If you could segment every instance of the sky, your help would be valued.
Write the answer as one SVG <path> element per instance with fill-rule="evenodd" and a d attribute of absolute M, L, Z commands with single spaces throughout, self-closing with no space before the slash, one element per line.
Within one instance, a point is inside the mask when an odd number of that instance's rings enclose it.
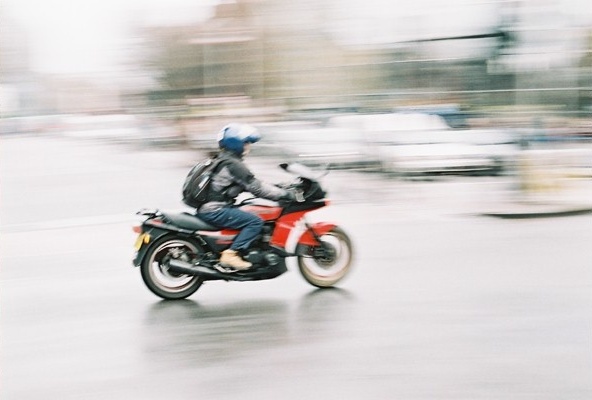
<path fill-rule="evenodd" d="M 24 0 L 3 0 L 3 4 L 13 18 L 26 29 L 29 35 L 32 54 L 33 69 L 40 72 L 57 73 L 83 73 L 106 72 L 117 69 L 123 53 L 133 39 L 132 26 L 144 23 L 166 24 L 199 22 L 211 16 L 213 0 Z"/>
<path fill-rule="evenodd" d="M 134 39 L 131 27 L 146 23 L 152 24 L 197 23 L 212 16 L 213 6 L 221 0 L 2 0 L 4 8 L 29 32 L 33 69 L 40 72 L 78 73 L 108 72 L 117 69 Z M 348 44 L 363 44 L 415 39 L 430 36 L 480 33 L 496 26 L 499 16 L 495 10 L 500 0 L 336 0 L 333 18 L 327 25 L 339 39 Z M 592 23 L 592 9 L 588 0 L 523 0 L 524 4 L 534 4 L 542 10 L 551 9 L 551 15 L 557 10 L 573 23 Z"/>

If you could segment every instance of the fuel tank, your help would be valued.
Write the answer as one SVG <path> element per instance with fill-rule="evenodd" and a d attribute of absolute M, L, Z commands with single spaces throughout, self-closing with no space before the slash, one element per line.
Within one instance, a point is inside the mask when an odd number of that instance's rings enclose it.
<path fill-rule="evenodd" d="M 258 215 L 262 220 L 266 221 L 270 221 L 275 220 L 279 218 L 282 212 L 283 208 L 274 202 L 270 202 L 267 204 L 249 204 L 241 206 L 241 210 L 254 214 Z"/>

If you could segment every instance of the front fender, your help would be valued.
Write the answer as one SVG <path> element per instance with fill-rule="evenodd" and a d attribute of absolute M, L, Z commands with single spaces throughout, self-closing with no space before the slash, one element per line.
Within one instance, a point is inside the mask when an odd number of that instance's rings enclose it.
<path fill-rule="evenodd" d="M 310 228 L 305 230 L 299 238 L 297 243 L 300 245 L 316 246 L 320 245 L 311 231 L 311 228 L 317 236 L 321 236 L 327 233 L 336 227 L 335 223 L 324 222 L 317 222 L 310 226 Z"/>

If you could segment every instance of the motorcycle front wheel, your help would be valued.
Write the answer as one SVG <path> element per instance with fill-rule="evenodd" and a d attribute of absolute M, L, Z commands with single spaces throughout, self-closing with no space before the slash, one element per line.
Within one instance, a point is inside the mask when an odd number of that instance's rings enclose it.
<path fill-rule="evenodd" d="M 193 294 L 200 288 L 203 283 L 203 279 L 195 276 L 170 271 L 167 265 L 167 261 L 172 258 L 178 259 L 189 262 L 195 255 L 201 252 L 201 248 L 191 241 L 184 239 L 172 237 L 164 237 L 153 243 L 147 253 L 141 265 L 141 275 L 144 282 L 148 289 L 158 296 L 164 299 L 174 300 L 187 298 Z"/>
<path fill-rule="evenodd" d="M 300 272 L 306 281 L 312 285 L 321 288 L 331 287 L 345 277 L 350 270 L 353 259 L 353 248 L 350 240 L 348 236 L 342 229 L 336 227 L 319 237 L 323 246 L 309 248 L 307 254 L 298 256 L 298 264 Z"/>

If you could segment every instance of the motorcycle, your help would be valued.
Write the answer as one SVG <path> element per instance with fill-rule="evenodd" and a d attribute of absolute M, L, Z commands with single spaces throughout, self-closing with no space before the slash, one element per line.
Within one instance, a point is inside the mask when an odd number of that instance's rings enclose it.
<path fill-rule="evenodd" d="M 263 219 L 264 225 L 261 233 L 248 250 L 244 258 L 254 265 L 247 270 L 237 271 L 228 269 L 219 264 L 220 252 L 229 247 L 239 230 L 221 229 L 207 223 L 189 212 L 171 212 L 143 209 L 136 213 L 144 220 L 133 228 L 138 235 L 135 244 L 134 266 L 140 267 L 142 280 L 150 291 L 163 299 L 184 299 L 195 293 L 205 281 L 252 281 L 273 279 L 288 271 L 286 260 L 291 257 L 296 257 L 299 271 L 308 284 L 321 288 L 332 287 L 345 277 L 351 269 L 354 254 L 351 240 L 342 228 L 331 222 L 308 222 L 305 215 L 331 204 L 319 182 L 319 178 L 323 176 L 302 165 L 284 163 L 279 166 L 289 173 L 296 175 L 295 181 L 280 186 L 298 193 L 297 200 L 289 202 L 277 202 L 254 197 L 245 198 L 234 205 L 243 210 L 254 213 Z"/>

